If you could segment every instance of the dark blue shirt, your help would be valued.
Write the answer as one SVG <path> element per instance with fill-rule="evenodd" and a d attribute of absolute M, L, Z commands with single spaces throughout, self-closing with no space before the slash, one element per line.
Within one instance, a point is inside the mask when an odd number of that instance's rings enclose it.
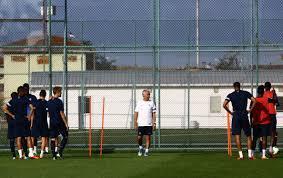
<path fill-rule="evenodd" d="M 19 96 L 11 100 L 8 104 L 9 107 L 11 107 L 11 112 L 15 114 L 15 119 L 18 120 L 24 121 L 28 121 L 29 120 L 25 117 L 28 115 L 27 112 L 27 108 L 31 103 L 28 99 L 27 97 L 21 97 Z"/>
<path fill-rule="evenodd" d="M 60 113 L 61 111 L 64 112 L 64 108 L 62 100 L 61 100 L 58 98 L 52 98 L 54 99 L 49 100 L 47 106 L 48 106 L 48 110 L 50 119 L 50 123 L 58 124 L 62 122 L 62 119 Z"/>
<path fill-rule="evenodd" d="M 7 108 L 10 113 L 14 115 L 15 114 L 13 110 L 13 109 L 10 104 L 12 102 L 12 98 L 7 104 Z M 14 121 L 14 120 L 10 115 L 6 114 L 5 113 L 7 121 L 10 122 Z"/>
<path fill-rule="evenodd" d="M 29 94 L 26 96 L 34 108 L 36 104 L 37 103 L 37 99 L 36 96 L 32 95 L 33 94 Z M 30 114 L 30 109 L 31 108 L 27 107 L 27 113 Z"/>
<path fill-rule="evenodd" d="M 34 124 L 37 126 L 47 126 L 47 101 L 44 99 L 38 99 L 36 103 L 35 104 L 35 113 L 34 117 L 35 115 Z"/>
<path fill-rule="evenodd" d="M 247 109 L 247 105 L 248 99 L 251 99 L 253 97 L 252 94 L 246 91 L 241 90 L 239 91 L 235 91 L 229 94 L 226 98 L 226 100 L 230 101 L 232 102 L 233 110 L 236 111 L 246 111 Z"/>

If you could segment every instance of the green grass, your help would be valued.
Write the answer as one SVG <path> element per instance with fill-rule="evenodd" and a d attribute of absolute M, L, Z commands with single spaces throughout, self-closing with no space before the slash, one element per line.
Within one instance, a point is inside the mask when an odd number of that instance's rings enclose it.
<path fill-rule="evenodd" d="M 76 178 L 93 177 L 98 178 L 102 177 L 107 178 L 124 178 L 128 177 L 137 178 L 164 178 L 168 177 L 179 178 L 183 177 L 186 178 L 190 177 L 197 178 L 220 178 L 224 177 L 235 178 L 253 178 L 280 177 L 283 163 L 283 159 L 281 158 L 263 161 L 259 159 L 252 161 L 248 160 L 238 161 L 235 158 L 229 159 L 225 153 L 214 152 L 168 153 L 153 152 L 150 157 L 137 157 L 135 153 L 119 153 L 105 154 L 101 161 L 96 154 L 93 159 L 88 159 L 87 157 L 83 157 L 81 152 L 71 152 L 67 151 L 65 160 L 58 160 L 54 161 L 49 158 L 38 160 L 11 160 L 7 154 L 0 154 L 0 173 L 2 178 L 34 178 Z"/>

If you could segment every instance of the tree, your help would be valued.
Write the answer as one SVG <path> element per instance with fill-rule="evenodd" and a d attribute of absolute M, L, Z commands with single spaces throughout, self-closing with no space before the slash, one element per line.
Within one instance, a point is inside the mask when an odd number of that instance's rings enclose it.
<path fill-rule="evenodd" d="M 113 64 L 117 61 L 115 60 L 110 60 L 105 57 L 106 56 L 95 52 L 95 50 L 92 51 L 94 52 L 88 52 L 84 55 L 86 55 L 86 69 L 89 70 L 117 70 L 117 66 Z M 91 46 L 93 42 L 84 40 L 85 41 L 81 41 L 81 44 L 85 46 Z"/>
<path fill-rule="evenodd" d="M 95 70 L 116 70 L 117 68 L 117 66 L 113 64 L 116 62 L 116 60 L 110 60 L 108 59 L 104 56 L 100 54 L 96 53 L 95 54 Z"/>
<path fill-rule="evenodd" d="M 222 57 L 218 59 L 220 61 L 216 64 L 215 69 L 220 70 L 237 70 L 241 69 L 240 66 L 239 61 L 239 57 L 238 59 L 239 53 L 237 52 L 231 52 L 227 54 L 226 54 Z"/>

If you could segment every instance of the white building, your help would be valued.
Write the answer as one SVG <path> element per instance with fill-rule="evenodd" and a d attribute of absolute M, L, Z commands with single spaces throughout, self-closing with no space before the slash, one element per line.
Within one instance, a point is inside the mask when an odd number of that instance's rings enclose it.
<path fill-rule="evenodd" d="M 189 127 L 212 128 L 222 128 L 227 126 L 226 113 L 222 107 L 222 104 L 226 96 L 233 91 L 232 83 L 238 81 L 242 83 L 244 90 L 251 91 L 251 73 L 240 71 L 196 71 L 189 73 L 182 71 L 161 72 L 160 106 L 156 105 L 160 111 L 160 120 L 161 128 L 185 128 Z M 144 71 L 131 72 L 119 71 L 90 71 L 86 72 L 69 72 L 68 116 L 70 128 L 89 127 L 89 107 L 91 107 L 92 118 L 92 128 L 101 128 L 102 99 L 104 96 L 106 100 L 105 111 L 105 128 L 116 128 L 118 129 L 133 128 L 133 111 L 135 102 L 142 99 L 141 93 L 144 88 L 148 88 L 152 89 L 153 77 L 153 73 Z M 260 85 L 266 81 L 270 81 L 274 86 L 282 104 L 278 109 L 278 125 L 283 127 L 283 74 L 281 70 L 261 70 L 259 73 Z M 42 87 L 48 85 L 48 79 L 46 74 L 41 72 L 32 72 L 31 84 L 32 92 L 37 95 Z M 80 97 L 83 93 L 86 98 L 91 97 L 91 106 L 87 102 L 85 105 L 86 109 L 82 119 L 79 111 L 81 106 L 80 102 Z M 61 85 L 62 72 L 55 72 L 53 76 L 54 85 Z M 156 89 L 157 98 L 158 100 L 158 93 Z M 255 94 L 255 85 L 253 94 Z M 136 93 L 134 89 L 136 86 Z"/>

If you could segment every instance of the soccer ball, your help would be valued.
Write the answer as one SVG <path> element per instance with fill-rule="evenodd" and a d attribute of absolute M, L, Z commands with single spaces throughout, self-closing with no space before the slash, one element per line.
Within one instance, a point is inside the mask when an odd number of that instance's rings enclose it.
<path fill-rule="evenodd" d="M 275 155 L 279 153 L 279 148 L 275 146 L 273 148 L 273 154 Z"/>

